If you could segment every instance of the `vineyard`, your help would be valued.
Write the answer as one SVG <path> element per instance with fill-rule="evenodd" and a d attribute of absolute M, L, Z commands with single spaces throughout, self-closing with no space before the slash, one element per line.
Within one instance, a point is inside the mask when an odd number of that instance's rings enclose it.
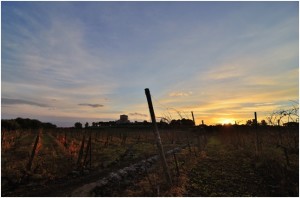
<path fill-rule="evenodd" d="M 165 173 L 158 154 L 156 140 L 151 127 L 105 127 L 94 129 L 82 129 L 66 128 L 29 130 L 2 130 L 1 135 L 1 189 L 2 196 L 299 196 L 299 139 L 298 128 L 288 127 L 264 127 L 256 128 L 248 126 L 231 125 L 233 126 L 179 128 L 163 128 L 159 130 L 172 182 L 171 185 L 164 177 Z"/>
<path fill-rule="evenodd" d="M 69 178 L 73 178 L 85 176 L 91 173 L 96 174 L 111 170 L 117 169 L 138 161 L 146 159 L 151 156 L 156 155 L 156 147 L 154 138 L 151 129 L 137 129 L 107 128 L 98 130 L 83 130 L 67 129 L 45 130 L 13 131 L 2 131 L 2 192 L 9 191 L 12 189 L 23 185 L 44 186 L 53 181 Z M 175 131 L 167 130 L 161 132 L 164 145 L 166 151 L 179 147 L 186 143 L 189 134 L 181 131 Z"/>

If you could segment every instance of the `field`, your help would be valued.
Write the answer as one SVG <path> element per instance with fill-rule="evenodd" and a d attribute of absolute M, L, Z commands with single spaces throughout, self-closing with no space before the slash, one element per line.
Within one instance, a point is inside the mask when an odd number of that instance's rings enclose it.
<path fill-rule="evenodd" d="M 92 129 L 53 129 L 1 131 L 1 196 L 144 196 L 299 196 L 299 134 L 298 128 L 286 127 L 255 127 L 233 125 L 228 126 L 177 128 L 169 128 L 159 129 L 166 157 L 172 184 L 168 183 L 158 154 L 156 140 L 151 128 L 139 127 L 107 127 Z"/>

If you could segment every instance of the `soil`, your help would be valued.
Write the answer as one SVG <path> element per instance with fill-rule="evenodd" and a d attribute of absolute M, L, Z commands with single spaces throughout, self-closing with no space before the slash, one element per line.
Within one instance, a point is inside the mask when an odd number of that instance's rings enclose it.
<path fill-rule="evenodd" d="M 262 156 L 258 157 L 254 156 L 253 148 L 237 148 L 230 144 L 222 142 L 221 137 L 209 136 L 207 145 L 203 151 L 204 155 L 199 156 L 195 155 L 197 162 L 188 174 L 188 178 L 184 189 L 183 196 L 195 197 L 206 196 L 204 197 L 242 196 L 253 197 L 262 196 L 266 197 L 299 196 L 299 164 L 298 166 L 299 155 L 290 155 L 290 163 L 287 167 L 284 160 L 275 160 L 273 150 L 266 156 Z M 113 172 L 140 161 L 144 159 L 139 158 L 135 158 L 131 160 L 125 160 L 109 164 L 105 167 L 90 169 L 86 169 L 83 171 L 72 171 L 66 176 L 52 180 L 40 182 L 38 180 L 20 185 L 12 185 L 4 178 L 2 178 L 2 187 L 1 196 L 8 196 L 46 197 L 55 197 L 74 196 L 74 191 L 85 185 L 98 181 L 108 176 Z M 108 196 L 115 195 L 119 191 L 123 191 L 139 179 L 143 177 L 141 174 L 140 177 L 131 177 L 127 178 L 121 182 L 110 183 L 106 188 L 96 190 L 96 195 Z M 123 158 L 130 157 L 130 152 L 125 152 L 129 154 Z M 6 185 L 11 188 L 2 188 Z M 281 152 L 277 155 L 284 156 Z M 54 147 L 61 149 L 57 146 Z"/>
<path fill-rule="evenodd" d="M 126 160 L 121 162 L 117 162 L 109 164 L 106 168 L 92 169 L 87 169 L 80 171 L 73 171 L 65 177 L 45 182 L 41 184 L 37 182 L 32 182 L 31 180 L 25 185 L 11 185 L 10 188 L 2 190 L 2 196 L 11 196 L 40 197 L 52 197 L 77 196 L 73 192 L 87 184 L 99 181 L 103 178 L 109 178 L 110 174 L 119 170 L 125 167 L 127 167 L 138 162 L 143 165 L 145 163 L 140 163 L 142 159 L 137 158 L 132 160 Z M 109 186 L 113 192 L 116 186 L 119 190 L 124 189 L 138 178 L 144 176 L 144 172 L 139 169 L 144 167 L 137 167 L 139 168 L 135 173 L 130 175 L 126 178 L 126 182 L 120 186 L 120 181 L 111 182 L 105 187 Z M 108 191 L 106 192 L 100 192 L 98 188 L 98 193 L 103 193 L 108 196 L 112 194 Z M 156 155 L 154 160 L 152 160 L 152 163 L 156 163 L 158 156 Z M 175 153 L 178 149 L 174 149 Z"/>
<path fill-rule="evenodd" d="M 189 181 L 187 187 L 187 196 L 194 197 L 199 197 L 203 196 L 208 197 L 222 197 L 227 196 L 234 197 L 239 196 L 256 197 L 260 196 L 267 197 L 272 197 L 299 196 L 298 188 L 299 182 L 298 183 L 299 174 L 298 167 L 285 167 L 275 161 L 264 158 L 265 159 L 256 159 L 251 150 L 246 150 L 236 149 L 227 145 L 225 146 L 218 143 L 212 144 L 208 144 L 207 151 L 207 156 L 199 161 L 197 165 L 192 170 L 189 175 Z"/>

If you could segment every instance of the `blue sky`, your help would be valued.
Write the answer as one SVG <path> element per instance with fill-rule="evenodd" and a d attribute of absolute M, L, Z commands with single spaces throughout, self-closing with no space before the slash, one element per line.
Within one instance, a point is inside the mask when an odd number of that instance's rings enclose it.
<path fill-rule="evenodd" d="M 189 111 L 194 111 L 198 124 L 203 120 L 209 124 L 219 123 L 226 119 L 244 122 L 253 117 L 253 112 L 257 110 L 259 119 L 264 119 L 271 111 L 292 105 L 290 100 L 298 101 L 299 91 L 299 9 L 298 2 L 2 2 L 1 9 L 2 26 L 1 55 L 1 118 L 29 117 L 52 122 L 62 126 L 72 126 L 76 121 L 87 122 L 106 120 L 117 120 L 120 114 L 128 114 L 130 120 L 150 120 L 144 89 L 149 88 L 152 94 L 157 117 L 170 116 L 174 119 L 180 118 L 174 109 L 191 118 Z"/>

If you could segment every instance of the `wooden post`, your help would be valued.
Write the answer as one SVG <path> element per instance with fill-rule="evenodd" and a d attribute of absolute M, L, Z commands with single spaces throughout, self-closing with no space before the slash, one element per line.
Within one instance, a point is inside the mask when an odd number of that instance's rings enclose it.
<path fill-rule="evenodd" d="M 200 138 L 198 134 L 197 138 L 198 150 L 199 153 L 201 151 L 201 147 Z"/>
<path fill-rule="evenodd" d="M 287 166 L 290 166 L 289 157 L 288 156 L 288 152 L 286 147 L 283 147 L 285 156 L 286 158 Z"/>
<path fill-rule="evenodd" d="M 189 148 L 189 152 L 191 155 L 192 150 L 191 149 L 190 141 L 189 140 L 189 136 L 187 136 L 187 143 Z"/>
<path fill-rule="evenodd" d="M 64 146 L 67 147 L 67 135 L 65 130 L 65 134 L 63 135 L 65 135 L 64 140 Z"/>
<path fill-rule="evenodd" d="M 90 168 L 91 170 L 92 162 L 92 134 L 90 131 L 90 154 L 89 152 L 90 156 L 90 161 L 89 166 L 90 164 Z"/>
<path fill-rule="evenodd" d="M 1 147 L 4 141 L 5 131 L 5 130 L 1 130 L 1 134 L 2 132 L 1 137 Z M 3 147 L 2 146 L 2 148 L 3 148 Z"/>
<path fill-rule="evenodd" d="M 40 136 L 40 132 L 37 133 L 39 134 L 37 134 L 35 142 L 32 150 L 31 155 L 29 159 L 29 161 L 26 168 L 28 172 L 29 171 L 31 170 L 31 168 L 34 157 L 36 153 L 37 146 L 39 141 Z"/>
<path fill-rule="evenodd" d="M 172 185 L 172 179 L 168 168 L 167 163 L 164 152 L 160 136 L 157 125 L 154 111 L 151 98 L 150 91 L 147 87 L 145 90 L 145 92 L 149 108 L 149 110 L 151 117 L 153 128 L 154 135 L 156 136 L 156 142 L 159 153 L 163 167 L 163 168 L 165 175 L 167 181 L 170 186 Z"/>
<path fill-rule="evenodd" d="M 178 161 L 175 153 L 173 153 L 173 155 L 176 167 L 177 175 L 178 178 L 180 175 L 178 163 Z"/>
<path fill-rule="evenodd" d="M 258 113 L 254 112 L 255 120 L 255 124 L 254 122 L 256 129 L 258 124 L 257 119 L 257 114 Z"/>
<path fill-rule="evenodd" d="M 77 163 L 77 166 L 80 167 L 81 165 L 81 161 L 83 153 L 85 141 L 85 135 L 83 135 L 83 137 L 80 150 L 79 151 Z"/>
<path fill-rule="evenodd" d="M 260 149 L 261 151 L 260 147 L 260 144 L 258 130 L 257 114 L 255 111 L 254 114 L 254 120 L 255 124 L 254 122 L 256 134 L 256 153 L 258 156 Z"/>
<path fill-rule="evenodd" d="M 191 111 L 192 116 L 194 124 L 195 126 L 195 121 L 193 111 Z"/>
<path fill-rule="evenodd" d="M 87 162 L 87 160 L 88 154 L 91 158 L 91 151 L 90 153 L 91 149 L 90 151 L 91 147 L 91 136 L 90 134 L 88 141 L 85 154 L 83 165 L 86 166 Z"/>

